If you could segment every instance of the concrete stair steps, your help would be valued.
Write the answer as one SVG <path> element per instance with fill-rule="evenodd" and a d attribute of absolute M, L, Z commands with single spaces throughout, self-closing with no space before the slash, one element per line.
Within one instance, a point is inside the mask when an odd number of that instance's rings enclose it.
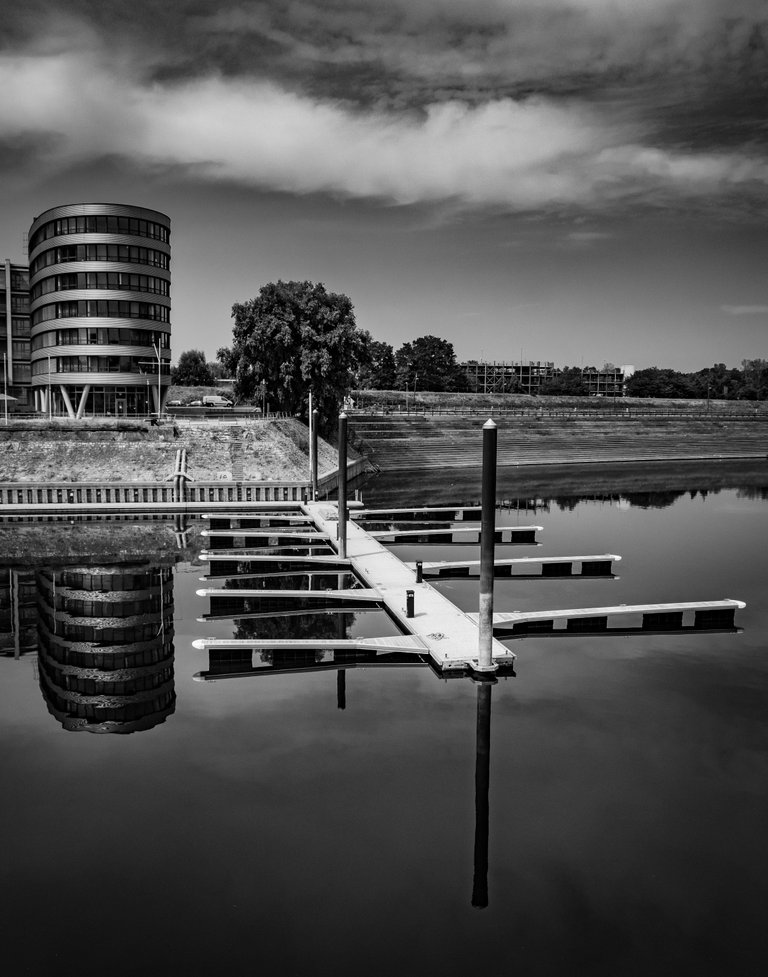
<path fill-rule="evenodd" d="M 243 432 L 241 428 L 234 428 L 231 433 L 230 446 L 231 476 L 233 481 L 238 482 L 244 481 L 245 475 L 245 454 Z"/>
<path fill-rule="evenodd" d="M 768 419 L 750 417 L 742 419 L 670 418 L 591 418 L 513 417 L 499 420 L 499 464 L 530 464 L 555 461 L 569 462 L 615 460 L 638 460 L 704 457 L 765 457 L 768 451 Z M 396 470 L 427 468 L 471 467 L 480 464 L 482 416 L 438 415 L 433 417 L 385 415 L 381 417 L 352 418 L 351 430 L 354 440 L 381 468 Z"/>

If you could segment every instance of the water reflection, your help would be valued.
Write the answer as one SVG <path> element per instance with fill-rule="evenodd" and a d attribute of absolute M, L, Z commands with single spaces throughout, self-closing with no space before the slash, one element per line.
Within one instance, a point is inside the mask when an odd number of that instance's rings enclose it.
<path fill-rule="evenodd" d="M 488 907 L 488 864 L 489 818 L 490 756 L 491 696 L 493 680 L 480 682 L 477 688 L 476 756 L 475 777 L 475 821 L 474 866 L 472 905 L 479 908 Z"/>
<path fill-rule="evenodd" d="M 0 570 L 0 654 L 19 658 L 37 650 L 37 591 L 34 572 L 10 568 Z"/>
<path fill-rule="evenodd" d="M 63 569 L 41 569 L 36 572 L 40 687 L 50 713 L 69 731 L 128 733 L 149 729 L 165 721 L 175 709 L 173 623 L 173 587 L 172 566 L 122 564 L 97 567 L 67 567 Z"/>

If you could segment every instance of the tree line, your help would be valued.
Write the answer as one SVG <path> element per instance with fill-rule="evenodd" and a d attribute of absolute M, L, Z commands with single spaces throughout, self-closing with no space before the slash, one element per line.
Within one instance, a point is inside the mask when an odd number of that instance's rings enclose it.
<path fill-rule="evenodd" d="M 688 373 L 655 367 L 639 370 L 625 383 L 627 396 L 644 397 L 741 400 L 768 400 L 768 360 L 761 359 L 742 360 L 741 368 L 728 368 L 724 363 L 716 363 L 711 367 Z"/>
<path fill-rule="evenodd" d="M 345 294 L 329 292 L 322 283 L 279 281 L 262 286 L 256 298 L 232 306 L 233 329 L 231 346 L 218 349 L 217 364 L 208 363 L 202 350 L 183 351 L 172 373 L 173 384 L 195 386 L 214 384 L 215 368 L 234 380 L 234 395 L 238 402 L 258 404 L 266 409 L 307 416 L 310 390 L 323 424 L 336 417 L 343 399 L 355 388 L 466 391 L 467 377 L 457 363 L 452 343 L 433 336 L 421 337 L 395 351 L 389 344 L 377 341 L 356 323 L 352 303 Z"/>
<path fill-rule="evenodd" d="M 357 326 L 351 301 L 345 294 L 330 292 L 322 283 L 280 280 L 263 286 L 256 297 L 232 306 L 233 329 L 231 346 L 219 348 L 216 363 L 208 363 L 202 350 L 187 350 L 180 355 L 178 364 L 172 371 L 172 382 L 179 385 L 210 386 L 222 375 L 234 379 L 234 395 L 239 403 L 252 403 L 277 411 L 306 416 L 310 390 L 322 422 L 335 418 L 344 398 L 354 389 L 467 392 L 469 379 L 457 361 L 452 343 L 430 334 L 405 343 L 397 350 Z M 627 395 L 645 397 L 668 397 L 765 399 L 768 395 L 768 360 L 745 360 L 740 371 L 721 364 L 689 374 L 654 367 L 638 371 L 626 382 Z M 543 382 L 538 392 L 544 395 L 588 395 L 581 368 L 565 367 Z"/>

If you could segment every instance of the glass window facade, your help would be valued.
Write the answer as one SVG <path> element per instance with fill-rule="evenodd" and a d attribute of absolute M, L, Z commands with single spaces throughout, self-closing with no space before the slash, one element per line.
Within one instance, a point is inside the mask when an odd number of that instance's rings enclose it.
<path fill-rule="evenodd" d="M 34 276 L 44 268 L 63 263 L 91 261 L 140 264 L 167 270 L 170 266 L 170 256 L 166 253 L 145 247 L 131 245 L 102 243 L 104 244 L 84 244 L 60 246 L 45 251 L 36 256 L 30 266 L 30 274 Z"/>
<path fill-rule="evenodd" d="M 146 237 L 167 243 L 169 239 L 169 228 L 153 221 L 123 216 L 99 215 L 82 215 L 48 221 L 38 228 L 30 238 L 29 243 L 30 251 L 35 249 L 40 243 L 50 238 L 73 234 L 114 234 Z"/>
<path fill-rule="evenodd" d="M 158 212 L 116 204 L 78 204 L 51 209 L 37 218 L 29 231 L 30 267 L 32 383 L 38 410 L 82 415 L 105 414 L 119 415 L 144 414 L 162 410 L 162 398 L 170 383 L 170 221 Z M 159 373 L 156 360 L 149 351 L 154 346 L 161 351 L 162 362 Z M 109 320 L 137 320 L 136 326 L 120 323 L 109 324 Z M 61 347 L 90 347 L 87 351 L 73 350 L 70 356 Z M 112 386 L 108 386 L 108 374 L 122 374 Z M 134 384 L 126 384 L 126 374 L 135 374 Z M 57 329 L 56 320 L 67 320 Z"/>

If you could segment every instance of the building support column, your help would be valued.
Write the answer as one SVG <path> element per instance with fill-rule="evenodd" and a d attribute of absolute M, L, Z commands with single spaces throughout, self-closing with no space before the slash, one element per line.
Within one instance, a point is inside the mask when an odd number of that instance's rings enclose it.
<path fill-rule="evenodd" d="M 60 384 L 60 390 L 68 415 L 70 419 L 75 419 L 76 417 L 68 392 L 64 384 Z"/>
<path fill-rule="evenodd" d="M 78 406 L 76 415 L 78 419 L 82 418 L 90 390 L 91 384 L 86 384 L 83 389 L 83 391 Z"/>

